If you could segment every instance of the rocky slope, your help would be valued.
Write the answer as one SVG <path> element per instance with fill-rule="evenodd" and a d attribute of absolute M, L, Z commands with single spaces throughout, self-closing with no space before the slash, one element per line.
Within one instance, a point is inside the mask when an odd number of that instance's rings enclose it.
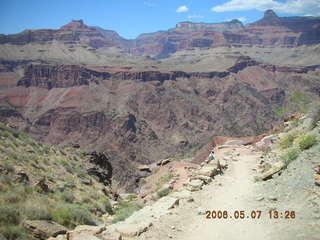
<path fill-rule="evenodd" d="M 2 239 L 35 239 L 27 234 L 26 228 L 34 232 L 34 237 L 38 239 L 45 239 L 50 236 L 65 233 L 68 229 L 80 224 L 91 224 L 95 225 L 102 222 L 102 215 L 113 211 L 111 202 L 114 198 L 111 185 L 112 169 L 108 160 L 109 156 L 103 153 L 86 153 L 77 146 L 60 147 L 38 143 L 25 133 L 0 122 L 0 235 Z M 57 223 L 49 222 L 53 220 Z"/>

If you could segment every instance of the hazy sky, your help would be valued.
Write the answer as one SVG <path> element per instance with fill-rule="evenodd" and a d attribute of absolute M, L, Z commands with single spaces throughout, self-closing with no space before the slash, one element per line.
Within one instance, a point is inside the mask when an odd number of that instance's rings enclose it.
<path fill-rule="evenodd" d="M 162 30 L 166 30 L 175 26 L 175 24 L 182 21 L 205 22 L 216 22 L 227 21 L 233 19 L 238 19 L 246 23 L 254 21 L 262 17 L 264 10 L 272 8 L 280 16 L 304 15 L 320 16 L 320 0 L 0 0 L 0 33 L 10 34 L 20 32 L 26 29 L 32 29 L 49 28 L 56 29 L 67 23 L 73 19 L 83 19 L 86 24 L 92 26 L 99 26 L 105 29 L 115 30 L 122 36 L 126 38 L 133 38 L 142 33 L 147 33 Z"/>

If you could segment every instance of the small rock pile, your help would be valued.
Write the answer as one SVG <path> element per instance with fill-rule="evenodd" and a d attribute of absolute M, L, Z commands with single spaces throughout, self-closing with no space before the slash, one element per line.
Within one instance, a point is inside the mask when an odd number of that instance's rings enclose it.
<path fill-rule="evenodd" d="M 202 166 L 198 169 L 194 171 L 188 181 L 185 185 L 187 189 L 188 190 L 194 192 L 192 191 L 197 191 L 201 190 L 203 185 L 210 183 L 215 176 L 219 174 L 222 174 L 223 169 L 227 168 L 228 164 L 227 163 L 227 159 L 225 158 L 219 161 L 217 160 L 208 161 Z"/>

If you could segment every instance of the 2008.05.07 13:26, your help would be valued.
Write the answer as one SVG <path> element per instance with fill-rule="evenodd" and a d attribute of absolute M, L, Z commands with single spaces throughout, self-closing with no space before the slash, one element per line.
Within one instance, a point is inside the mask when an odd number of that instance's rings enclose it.
<path fill-rule="evenodd" d="M 219 211 L 212 210 L 214 211 L 206 211 L 206 219 L 260 219 L 262 215 L 263 215 L 261 210 L 254 210 L 247 212 L 243 210 L 236 210 L 232 212 L 231 213 L 225 210 L 224 211 L 218 210 Z M 296 215 L 295 211 L 287 211 L 289 210 L 283 211 L 271 210 L 267 212 L 270 219 L 295 219 Z"/>

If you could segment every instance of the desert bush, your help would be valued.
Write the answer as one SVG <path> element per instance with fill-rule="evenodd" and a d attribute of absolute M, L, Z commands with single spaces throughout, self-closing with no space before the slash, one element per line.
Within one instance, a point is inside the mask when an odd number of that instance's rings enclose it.
<path fill-rule="evenodd" d="M 303 150 L 308 149 L 317 143 L 317 135 L 315 134 L 309 134 L 307 135 L 303 135 L 298 138 L 297 139 L 296 141 L 300 149 Z"/>
<path fill-rule="evenodd" d="M 66 191 L 60 193 L 60 197 L 62 201 L 63 200 L 65 202 L 69 203 L 73 203 L 75 199 L 74 195 L 73 195 L 72 191 L 68 190 L 64 190 Z"/>
<path fill-rule="evenodd" d="M 118 222 L 123 221 L 127 218 L 131 216 L 134 212 L 139 210 L 144 206 L 141 204 L 137 203 L 133 203 L 122 201 L 119 203 L 119 207 L 115 212 L 115 216 L 113 220 L 113 224 L 114 223 Z"/>
<path fill-rule="evenodd" d="M 10 132 L 6 131 L 8 130 L 2 129 L 1 128 L 0 135 L 2 137 L 8 138 L 10 136 Z"/>
<path fill-rule="evenodd" d="M 52 220 L 52 214 L 48 200 L 45 199 L 41 197 L 33 197 L 26 200 L 26 201 L 23 205 L 22 213 L 27 219 L 32 220 Z"/>
<path fill-rule="evenodd" d="M 294 141 L 298 134 L 297 132 L 291 132 L 293 133 L 289 133 L 284 136 L 280 139 L 279 144 L 280 148 L 284 149 L 288 148 L 292 146 Z"/>
<path fill-rule="evenodd" d="M 9 158 L 9 160 L 14 160 L 12 161 L 17 160 L 19 159 L 19 155 L 15 152 L 11 151 L 9 151 L 8 150 L 7 155 Z M 11 147 L 12 149 L 16 149 L 12 146 Z"/>
<path fill-rule="evenodd" d="M 24 228 L 22 226 L 18 225 L 2 225 L 4 226 L 0 226 L 0 235 L 2 234 L 5 238 L 7 240 L 28 240 L 30 239 L 26 233 Z"/>
<path fill-rule="evenodd" d="M 28 195 L 32 194 L 33 190 L 33 188 L 29 186 L 19 185 L 13 185 L 10 189 L 5 192 L 1 192 L 0 195 L 0 202 L 4 203 L 4 204 L 8 203 L 12 204 L 15 203 L 24 202 Z"/>
<path fill-rule="evenodd" d="M 65 204 L 61 203 L 57 205 L 57 206 L 53 211 L 52 217 L 53 221 L 54 221 L 58 223 L 67 227 L 73 227 L 77 225 L 96 225 L 96 221 L 88 209 L 82 206 L 75 204 Z"/>
<path fill-rule="evenodd" d="M 133 200 L 137 199 L 137 195 L 133 194 L 130 194 L 125 198 L 129 201 L 133 201 Z"/>
<path fill-rule="evenodd" d="M 100 203 L 103 207 L 103 212 L 106 212 L 110 214 L 113 214 L 113 210 L 110 202 L 108 198 L 101 198 L 99 201 Z"/>
<path fill-rule="evenodd" d="M 9 172 L 13 172 L 14 170 L 14 166 L 13 162 L 8 159 L 4 161 L 1 163 L 1 164 L 4 169 Z"/>
<path fill-rule="evenodd" d="M 168 195 L 170 193 L 170 189 L 168 188 L 161 190 L 157 192 L 157 194 L 158 198 L 161 198 Z"/>
<path fill-rule="evenodd" d="M 15 224 L 15 225 L 19 224 L 20 220 L 20 214 L 18 208 L 14 205 L 1 205 L 0 208 L 0 225 L 3 226 L 1 225 Z"/>
<path fill-rule="evenodd" d="M 286 164 L 284 165 L 287 166 L 293 161 L 298 158 L 298 157 L 300 153 L 299 149 L 295 148 L 291 148 L 293 149 L 289 149 L 288 151 L 281 155 L 281 157 L 282 161 Z"/>

